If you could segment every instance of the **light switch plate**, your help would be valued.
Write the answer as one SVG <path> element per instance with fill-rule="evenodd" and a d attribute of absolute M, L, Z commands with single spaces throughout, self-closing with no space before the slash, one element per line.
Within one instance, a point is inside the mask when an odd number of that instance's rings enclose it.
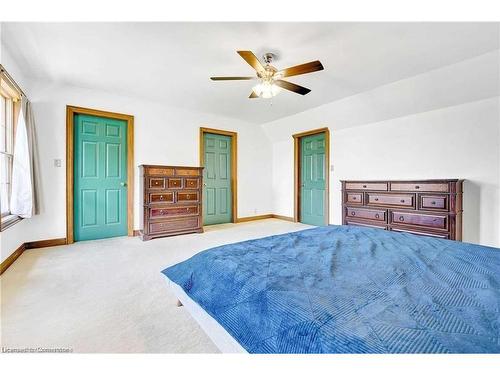
<path fill-rule="evenodd" d="M 54 167 L 61 167 L 62 162 L 61 159 L 54 159 Z"/>

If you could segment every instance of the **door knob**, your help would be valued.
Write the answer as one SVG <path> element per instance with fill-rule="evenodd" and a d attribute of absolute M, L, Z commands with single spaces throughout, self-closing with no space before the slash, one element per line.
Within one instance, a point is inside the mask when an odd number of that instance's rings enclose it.
<path fill-rule="evenodd" d="M 206 187 L 208 185 L 206 183 L 202 183 L 204 184 L 202 185 Z"/>
<path fill-rule="evenodd" d="M 121 182 L 120 185 L 124 187 L 128 186 L 127 185 L 127 183 L 125 182 Z"/>

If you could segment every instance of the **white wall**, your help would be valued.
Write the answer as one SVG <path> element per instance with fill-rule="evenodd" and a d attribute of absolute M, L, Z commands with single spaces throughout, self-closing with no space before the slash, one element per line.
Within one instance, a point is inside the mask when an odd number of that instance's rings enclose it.
<path fill-rule="evenodd" d="M 237 120 L 209 114 L 189 112 L 158 103 L 149 102 L 98 91 L 43 82 L 31 81 L 29 85 L 29 97 L 32 102 L 35 115 L 41 165 L 41 189 L 42 195 L 41 214 L 17 224 L 2 233 L 2 248 L 1 255 L 2 261 L 23 242 L 46 239 L 66 237 L 65 180 L 65 137 L 66 105 L 73 105 L 135 115 L 134 139 L 135 166 L 142 164 L 199 165 L 199 127 L 208 127 L 234 131 L 238 132 L 238 217 L 266 214 L 271 212 L 271 195 L 270 190 L 271 172 L 269 165 L 271 146 L 261 127 Z M 135 208 L 134 227 L 139 230 L 139 205 L 141 201 L 139 186 L 139 174 L 136 167 L 135 174 Z M 54 159 L 62 159 L 62 167 L 58 168 L 54 167 Z"/>
<path fill-rule="evenodd" d="M 464 178 L 464 208 L 463 237 L 465 241 L 500 247 L 500 223 L 499 219 L 500 187 L 499 141 L 498 98 L 494 98 L 481 101 L 415 115 L 365 126 L 338 131 L 333 134 L 332 157 L 336 166 L 333 196 L 333 222 L 341 222 L 341 213 L 339 208 L 341 204 L 340 186 L 337 181 L 341 179 L 355 179 L 361 177 L 370 179 L 441 178 Z M 382 153 L 380 146 L 383 142 Z"/>
<path fill-rule="evenodd" d="M 328 126 L 331 132 L 331 160 L 334 170 L 330 175 L 330 223 L 341 224 L 341 206 L 340 179 L 403 179 L 466 178 L 464 197 L 464 241 L 500 247 L 500 140 L 498 60 L 498 51 L 477 58 L 394 83 L 292 116 L 262 125 L 273 144 L 273 212 L 280 215 L 293 216 L 293 145 L 292 134 L 303 131 Z M 436 110 L 436 103 L 443 107 Z"/>

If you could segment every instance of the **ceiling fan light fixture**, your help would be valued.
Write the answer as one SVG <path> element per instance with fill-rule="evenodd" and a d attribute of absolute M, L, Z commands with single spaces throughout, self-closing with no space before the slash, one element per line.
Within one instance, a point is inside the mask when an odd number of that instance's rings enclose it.
<path fill-rule="evenodd" d="M 253 92 L 258 96 L 262 98 L 267 98 L 265 99 L 271 98 L 277 95 L 280 91 L 280 87 L 279 87 L 272 82 L 268 81 L 263 81 L 253 87 Z"/>
<path fill-rule="evenodd" d="M 258 84 L 252 88 L 252 92 L 248 97 L 249 99 L 260 98 L 271 98 L 277 95 L 282 89 L 302 95 L 308 94 L 311 90 L 307 88 L 282 79 L 283 78 L 305 74 L 323 70 L 324 68 L 320 61 L 318 60 L 307 63 L 294 66 L 278 71 L 271 63 L 276 55 L 270 53 L 266 53 L 263 58 L 264 64 L 250 51 L 236 51 L 255 71 L 256 77 L 243 76 L 229 77 L 210 77 L 214 81 L 227 81 L 248 80 L 255 79 L 260 80 Z"/>

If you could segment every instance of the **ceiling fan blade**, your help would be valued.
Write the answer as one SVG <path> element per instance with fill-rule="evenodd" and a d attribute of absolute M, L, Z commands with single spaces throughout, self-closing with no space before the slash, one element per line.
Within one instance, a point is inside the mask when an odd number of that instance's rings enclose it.
<path fill-rule="evenodd" d="M 277 80 L 273 82 L 278 86 L 287 90 L 303 95 L 305 95 L 311 91 L 311 90 L 302 86 L 286 81 L 281 80 Z"/>
<path fill-rule="evenodd" d="M 312 91 L 305 87 L 297 85 L 294 83 L 286 81 L 282 81 L 281 79 L 278 80 L 273 82 L 276 84 L 276 85 L 287 90 L 292 91 L 298 94 L 303 95 L 307 94 Z"/>
<path fill-rule="evenodd" d="M 264 68 L 256 56 L 250 51 L 237 51 L 238 54 L 251 66 L 257 71 L 259 72 L 264 71 Z"/>
<path fill-rule="evenodd" d="M 319 71 L 324 69 L 320 61 L 316 60 L 311 62 L 291 67 L 284 69 L 277 73 L 282 77 L 288 77 L 293 76 L 310 73 L 312 72 Z"/>
<path fill-rule="evenodd" d="M 253 90 L 249 96 L 249 98 L 258 98 L 258 94 L 257 96 Z"/>
<path fill-rule="evenodd" d="M 257 78 L 255 77 L 210 77 L 210 79 L 215 81 L 224 80 L 251 80 Z"/>

